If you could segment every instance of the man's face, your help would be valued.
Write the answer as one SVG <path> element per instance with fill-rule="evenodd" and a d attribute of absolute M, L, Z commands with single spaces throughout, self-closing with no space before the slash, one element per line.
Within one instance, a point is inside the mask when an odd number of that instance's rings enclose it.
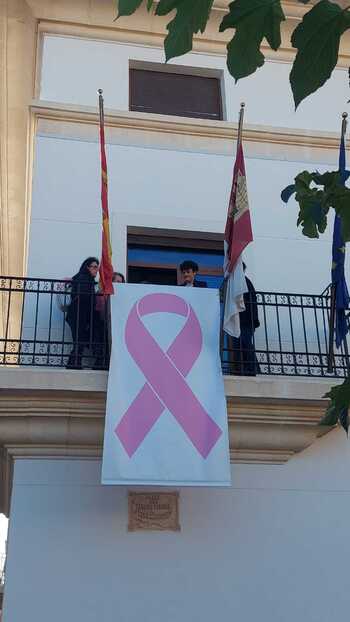
<path fill-rule="evenodd" d="M 191 269 L 187 269 L 182 272 L 183 279 L 184 283 L 188 284 L 188 283 L 192 284 L 195 278 L 196 274 L 196 272 L 194 272 L 192 268 Z"/>

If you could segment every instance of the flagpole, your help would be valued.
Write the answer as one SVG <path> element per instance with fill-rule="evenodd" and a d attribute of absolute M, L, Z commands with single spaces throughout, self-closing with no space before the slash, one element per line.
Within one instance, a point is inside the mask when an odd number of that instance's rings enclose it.
<path fill-rule="evenodd" d="M 336 285 L 332 284 L 331 287 L 330 315 L 329 324 L 329 336 L 328 353 L 327 362 L 328 360 L 327 369 L 327 373 L 332 373 L 333 369 L 334 361 L 334 340 L 335 318 L 336 292 Z"/>
<path fill-rule="evenodd" d="M 240 108 L 239 116 L 238 131 L 237 140 L 236 155 L 238 152 L 238 150 L 241 144 L 242 140 L 243 125 L 244 115 L 245 103 L 241 101 Z"/>
<path fill-rule="evenodd" d="M 344 137 L 345 139 L 345 136 L 347 128 L 347 120 L 348 114 L 347 112 L 343 112 L 342 115 L 342 122 L 341 131 L 341 135 L 342 139 Z"/>
<path fill-rule="evenodd" d="M 98 89 L 99 99 L 99 110 L 100 124 L 104 126 L 104 106 L 103 91 L 102 89 Z"/>
<path fill-rule="evenodd" d="M 334 366 L 334 339 L 335 325 L 336 303 L 336 284 L 332 282 L 331 287 L 330 316 L 329 323 L 329 342 L 328 346 L 327 369 L 327 373 L 332 373 Z M 347 121 L 348 113 L 344 112 L 342 113 L 341 136 L 341 140 L 345 137 L 347 126 Z"/>
<path fill-rule="evenodd" d="M 112 253 L 110 238 L 109 221 L 108 198 L 107 163 L 105 146 L 104 105 L 103 90 L 98 88 L 99 108 L 100 142 L 101 160 L 101 196 L 102 218 L 102 248 L 100 266 L 100 275 L 99 284 L 101 295 L 104 295 L 104 333 L 101 337 L 103 338 L 103 365 L 108 364 L 111 350 L 111 324 L 110 295 L 113 294 L 113 276 Z"/>
<path fill-rule="evenodd" d="M 113 287 L 112 280 L 113 276 L 112 255 L 110 236 L 109 214 L 108 205 L 108 192 L 107 169 L 107 163 L 105 145 L 104 110 L 104 102 L 102 89 L 98 89 L 99 101 L 100 140 L 101 162 L 101 196 L 102 218 L 102 250 L 100 266 L 100 283 L 104 294 L 113 294 Z"/>
<path fill-rule="evenodd" d="M 220 288 L 220 300 L 222 303 L 222 308 L 223 310 L 221 322 L 220 347 L 221 352 L 222 354 L 224 343 L 223 325 L 224 317 L 224 313 L 226 301 L 227 283 L 228 277 L 224 277 L 222 284 Z M 236 151 L 236 159 L 237 157 L 238 151 L 242 141 L 243 126 L 244 116 L 245 103 L 241 102 L 240 106 L 238 126 L 237 136 Z"/>

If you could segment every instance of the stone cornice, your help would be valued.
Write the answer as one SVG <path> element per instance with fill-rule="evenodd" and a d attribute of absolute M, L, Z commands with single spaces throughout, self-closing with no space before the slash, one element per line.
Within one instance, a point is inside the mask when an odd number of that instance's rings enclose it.
<path fill-rule="evenodd" d="M 212 141 L 228 141 L 232 152 L 232 142 L 237 134 L 237 123 L 199 119 L 195 119 L 129 111 L 105 110 L 105 121 L 107 126 L 119 130 L 141 132 L 151 134 L 158 134 L 164 137 L 177 136 L 193 137 L 193 139 L 208 139 Z M 309 131 L 298 129 L 251 125 L 245 123 L 244 132 L 245 143 L 253 143 L 301 148 L 339 150 L 339 137 L 336 133 Z M 37 120 L 65 123 L 80 123 L 86 125 L 98 125 L 98 111 L 95 107 L 60 104 L 53 102 L 33 100 L 31 106 L 31 111 Z"/>
<path fill-rule="evenodd" d="M 78 18 L 79 14 L 83 19 L 84 15 L 88 16 L 90 11 L 90 20 L 97 11 L 100 4 L 102 11 L 115 15 L 115 9 L 109 0 L 82 0 L 74 6 L 70 0 L 56 0 L 54 8 L 50 8 L 51 0 L 27 0 L 27 3 L 35 16 L 40 17 L 40 16 L 50 14 L 57 17 L 57 14 L 66 14 L 65 17 Z M 303 15 L 308 8 L 296 0 L 282 0 L 283 9 L 286 14 L 290 14 L 294 16 Z M 227 12 L 231 0 L 214 0 L 213 7 L 213 12 L 217 11 L 222 12 Z M 310 4 L 314 4 L 316 0 L 311 0 Z M 154 4 L 158 4 L 158 0 L 154 0 Z M 346 1 L 340 0 L 339 4 Z"/>
<path fill-rule="evenodd" d="M 102 454 L 107 374 L 103 372 L 58 370 L 27 368 L 2 368 L 0 372 L 1 385 L 0 396 L 0 510 L 8 514 L 12 476 L 13 460 L 23 458 L 76 458 L 99 459 Z M 290 459 L 293 455 L 311 445 L 314 440 L 330 430 L 318 425 L 324 411 L 325 403 L 321 398 L 332 383 L 322 380 L 269 377 L 249 378 L 225 377 L 225 385 L 228 407 L 230 453 L 232 462 L 280 464 Z"/>

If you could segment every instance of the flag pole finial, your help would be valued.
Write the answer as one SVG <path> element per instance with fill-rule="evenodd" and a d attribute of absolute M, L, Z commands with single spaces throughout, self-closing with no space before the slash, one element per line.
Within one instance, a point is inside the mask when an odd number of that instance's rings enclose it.
<path fill-rule="evenodd" d="M 244 117 L 244 115 L 245 103 L 241 101 L 240 105 L 239 120 L 238 126 L 237 145 L 237 153 L 242 140 L 243 121 Z"/>
<path fill-rule="evenodd" d="M 342 115 L 342 120 L 341 133 L 342 137 L 344 137 L 346 133 L 347 125 L 347 120 L 348 114 L 347 112 L 343 112 Z"/>
<path fill-rule="evenodd" d="M 102 89 L 98 89 L 99 101 L 99 107 L 100 123 L 103 124 L 104 122 L 104 108 L 103 91 Z"/>

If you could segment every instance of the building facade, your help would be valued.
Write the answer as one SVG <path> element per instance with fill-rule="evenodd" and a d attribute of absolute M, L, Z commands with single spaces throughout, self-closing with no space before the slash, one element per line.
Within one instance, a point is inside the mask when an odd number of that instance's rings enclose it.
<path fill-rule="evenodd" d="M 266 64 L 256 74 L 235 84 L 225 67 L 227 37 L 216 28 L 229 2 L 216 0 L 206 34 L 194 38 L 194 51 L 164 66 L 163 43 L 166 21 L 140 9 L 134 16 L 114 21 L 116 9 L 112 0 L 5 0 L 0 7 L 1 49 L 0 66 L 6 88 L 0 97 L 1 267 L 2 274 L 1 329 L 11 349 L 3 354 L 0 376 L 1 511 L 10 516 L 3 621 L 78 619 L 169 620 L 226 619 L 324 622 L 346 615 L 348 604 L 346 576 L 349 554 L 344 525 L 350 500 L 347 470 L 349 451 L 345 434 L 318 425 L 325 408 L 322 396 L 346 369 L 347 352 L 339 354 L 335 373 L 326 374 L 327 316 L 320 296 L 330 281 L 331 226 L 321 240 L 307 240 L 296 227 L 297 205 L 282 205 L 279 192 L 302 170 L 333 170 L 337 165 L 341 116 L 348 99 L 349 36 L 344 35 L 337 68 L 328 84 L 294 111 L 287 77 L 294 54 L 289 41 L 291 31 L 306 10 L 300 2 L 286 2 L 281 51 L 266 51 Z M 244 252 L 249 274 L 259 292 L 260 327 L 255 338 L 261 373 L 252 378 L 226 375 L 233 487 L 228 490 L 180 490 L 180 533 L 127 532 L 127 490 L 100 486 L 100 474 L 107 371 L 65 370 L 64 317 L 54 300 L 52 280 L 70 278 L 87 255 L 100 255 L 101 222 L 97 90 L 104 90 L 113 264 L 131 280 L 177 284 L 179 262 L 188 257 L 198 260 L 201 277 L 214 287 L 220 286 L 223 234 L 232 176 L 240 101 L 246 104 L 243 140 L 254 241 Z"/>

